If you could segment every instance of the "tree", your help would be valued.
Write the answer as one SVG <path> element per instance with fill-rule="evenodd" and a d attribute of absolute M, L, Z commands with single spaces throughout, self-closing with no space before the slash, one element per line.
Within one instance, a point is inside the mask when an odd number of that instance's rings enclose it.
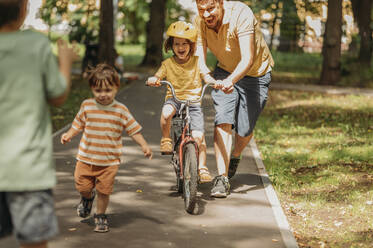
<path fill-rule="evenodd" d="M 359 56 L 358 58 L 361 63 L 369 66 L 371 61 L 372 55 L 373 46 L 372 37 L 371 18 L 372 8 L 372 0 L 351 0 L 354 17 L 358 25 L 359 31 L 360 41 L 360 45 Z"/>
<path fill-rule="evenodd" d="M 114 29 L 113 4 L 113 0 L 101 0 L 100 17 L 100 21 L 99 44 L 99 62 L 105 62 L 111 65 L 114 65 L 115 58 L 114 49 Z"/>
<path fill-rule="evenodd" d="M 298 50 L 298 46 L 297 43 L 299 38 L 300 32 L 300 26 L 301 22 L 298 16 L 296 4 L 295 4 L 294 0 L 282 0 L 283 6 L 281 21 L 280 28 L 280 44 L 278 48 L 279 51 L 288 52 L 293 52 Z"/>
<path fill-rule="evenodd" d="M 147 66 L 156 66 L 160 64 L 163 58 L 162 49 L 164 28 L 165 26 L 165 12 L 166 0 L 153 0 L 150 4 L 150 20 L 146 26 L 146 52 L 143 60 L 141 64 Z"/>
<path fill-rule="evenodd" d="M 340 81 L 341 55 L 341 48 L 342 26 L 342 0 L 329 0 L 328 5 L 327 18 L 323 44 L 323 49 L 322 53 L 323 57 L 323 62 L 321 75 L 320 80 L 320 84 L 334 84 Z"/>

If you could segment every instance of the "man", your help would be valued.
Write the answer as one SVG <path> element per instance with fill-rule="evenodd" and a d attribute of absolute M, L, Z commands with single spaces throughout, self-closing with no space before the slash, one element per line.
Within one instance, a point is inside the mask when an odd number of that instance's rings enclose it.
<path fill-rule="evenodd" d="M 196 26 L 199 31 L 197 43 L 197 52 L 201 59 L 201 71 L 205 73 L 204 78 L 209 78 L 209 71 L 205 62 L 207 47 L 216 56 L 218 63 L 213 75 L 222 91 L 216 89 L 212 91 L 212 96 L 216 113 L 215 118 L 214 145 L 219 177 L 215 178 L 211 192 L 212 197 L 226 197 L 229 193 L 229 178 L 233 177 L 241 158 L 241 153 L 251 139 L 256 122 L 265 105 L 268 94 L 268 89 L 271 79 L 271 71 L 274 64 L 273 59 L 261 33 L 259 25 L 251 9 L 243 3 L 236 1 L 210 0 L 196 0 L 199 15 L 196 20 Z M 235 144 L 232 152 L 232 128 L 235 128 Z"/>

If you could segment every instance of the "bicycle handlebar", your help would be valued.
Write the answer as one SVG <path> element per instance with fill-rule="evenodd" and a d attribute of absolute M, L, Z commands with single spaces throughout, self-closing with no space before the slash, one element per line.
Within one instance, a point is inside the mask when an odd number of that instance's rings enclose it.
<path fill-rule="evenodd" d="M 203 86 L 201 96 L 200 95 L 199 99 L 186 101 L 187 100 L 181 100 L 177 98 L 174 88 L 171 83 L 165 80 L 161 80 L 160 83 L 160 84 L 167 85 L 170 87 L 173 97 L 175 100 L 181 103 L 188 103 L 186 102 L 193 103 L 197 103 L 201 101 L 205 93 L 207 87 L 211 86 L 211 87 L 215 84 L 213 83 L 208 83 Z"/>

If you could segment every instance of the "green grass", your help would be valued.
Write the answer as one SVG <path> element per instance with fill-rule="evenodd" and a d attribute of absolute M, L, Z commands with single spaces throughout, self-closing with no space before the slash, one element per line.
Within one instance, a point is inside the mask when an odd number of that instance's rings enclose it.
<path fill-rule="evenodd" d="M 360 96 L 338 96 L 299 92 L 281 91 L 271 91 L 268 103 L 256 126 L 255 136 L 270 178 L 279 196 L 284 209 L 301 247 L 320 247 L 323 242 L 328 247 L 350 247 L 354 245 L 358 247 L 370 247 L 373 242 L 373 139 L 373 103 L 372 98 Z"/>
<path fill-rule="evenodd" d="M 291 83 L 300 84 L 318 84 L 322 68 L 323 59 L 321 54 L 315 53 L 286 53 L 275 51 L 273 51 L 272 54 L 275 61 L 275 66 L 273 72 L 273 82 Z M 359 63 L 356 62 L 356 57 L 346 54 L 342 54 L 341 71 L 341 79 L 337 86 L 354 87 L 360 87 L 373 88 L 373 68 L 362 67 Z"/>

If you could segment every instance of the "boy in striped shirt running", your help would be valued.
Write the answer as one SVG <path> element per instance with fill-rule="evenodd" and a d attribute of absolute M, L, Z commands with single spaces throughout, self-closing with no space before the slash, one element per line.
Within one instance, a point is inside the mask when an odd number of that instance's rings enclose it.
<path fill-rule="evenodd" d="M 122 152 L 122 131 L 124 130 L 142 149 L 144 155 L 150 159 L 152 158 L 152 151 L 140 132 L 142 127 L 138 124 L 129 111 L 126 106 L 114 99 L 119 89 L 120 81 L 118 74 L 112 67 L 106 64 L 99 64 L 91 71 L 88 79 L 94 98 L 84 100 L 69 130 L 61 136 L 61 143 L 64 144 L 68 142 L 81 131 L 83 132 L 79 147 L 74 175 L 76 188 L 81 195 L 81 201 L 77 208 L 78 216 L 84 218 L 90 215 L 96 189 L 98 196 L 96 213 L 94 216 L 96 226 L 94 231 L 99 232 L 106 232 L 109 230 L 107 218 L 105 214 L 109 201 L 109 197 L 113 190 L 114 179 L 121 161 L 120 156 Z"/>

